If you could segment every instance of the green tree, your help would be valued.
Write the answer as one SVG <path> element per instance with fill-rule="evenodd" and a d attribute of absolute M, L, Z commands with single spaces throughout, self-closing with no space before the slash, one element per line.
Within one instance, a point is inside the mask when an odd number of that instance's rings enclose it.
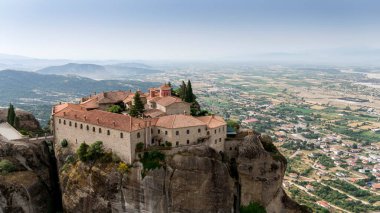
<path fill-rule="evenodd" d="M 11 104 L 9 104 L 8 112 L 7 117 L 7 122 L 11 125 L 15 127 L 18 122 L 16 118 L 16 115 L 14 106 Z"/>
<path fill-rule="evenodd" d="M 136 117 L 141 116 L 144 111 L 144 104 L 141 99 L 140 95 L 137 91 L 134 96 L 134 105 L 132 105 L 132 106 L 129 113 L 131 116 Z"/>
<path fill-rule="evenodd" d="M 121 113 L 123 109 L 118 105 L 113 105 L 108 108 L 107 109 L 108 112 L 117 113 Z"/>
<path fill-rule="evenodd" d="M 87 160 L 94 161 L 98 159 L 104 155 L 103 141 L 96 141 L 95 143 L 91 144 L 89 148 L 88 149 L 87 156 Z"/>
<path fill-rule="evenodd" d="M 191 82 L 189 79 L 188 82 L 186 86 L 185 97 L 185 101 L 189 103 L 191 103 L 195 102 L 195 95 L 193 93 Z"/>
<path fill-rule="evenodd" d="M 87 153 L 89 146 L 85 143 L 81 143 L 81 144 L 77 151 L 77 154 L 79 158 L 82 162 L 86 162 L 87 160 Z"/>
<path fill-rule="evenodd" d="M 186 98 L 186 94 L 187 88 L 186 84 L 183 80 L 182 83 L 180 87 L 178 93 L 180 94 L 178 94 L 180 98 L 181 98 L 184 102 Z"/>

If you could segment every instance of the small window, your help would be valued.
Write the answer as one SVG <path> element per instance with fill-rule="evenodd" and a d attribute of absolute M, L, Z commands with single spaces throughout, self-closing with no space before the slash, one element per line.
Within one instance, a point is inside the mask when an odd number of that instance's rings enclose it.
<path fill-rule="evenodd" d="M 123 133 L 120 133 L 120 138 L 123 138 Z"/>
<path fill-rule="evenodd" d="M 176 131 L 176 135 L 179 135 L 179 131 Z"/>
<path fill-rule="evenodd" d="M 179 146 L 179 141 L 176 141 L 176 146 Z"/>
<path fill-rule="evenodd" d="M 160 134 L 160 129 L 158 129 L 158 134 Z"/>
<path fill-rule="evenodd" d="M 221 138 L 219 138 L 219 142 L 221 142 Z"/>
<path fill-rule="evenodd" d="M 151 134 L 153 134 L 153 129 L 151 129 Z"/>
<path fill-rule="evenodd" d="M 230 147 L 229 150 L 232 150 L 232 147 Z"/>
<path fill-rule="evenodd" d="M 191 143 L 189 142 L 191 141 L 187 140 L 187 144 Z"/>
<path fill-rule="evenodd" d="M 61 124 L 61 119 L 59 119 L 59 124 Z"/>
<path fill-rule="evenodd" d="M 94 133 L 96 130 L 96 128 L 94 127 L 92 129 Z"/>
<path fill-rule="evenodd" d="M 63 120 L 63 124 L 66 125 L 66 120 Z"/>
<path fill-rule="evenodd" d="M 69 126 L 72 126 L 72 122 L 70 120 L 69 122 Z"/>
<path fill-rule="evenodd" d="M 75 127 L 76 129 L 77 127 L 77 125 L 76 121 L 74 125 Z"/>
<path fill-rule="evenodd" d="M 86 129 L 89 130 L 89 126 L 87 124 Z"/>
<path fill-rule="evenodd" d="M 201 131 L 200 127 L 198 130 L 198 133 L 202 132 Z"/>
<path fill-rule="evenodd" d="M 102 129 L 100 128 L 98 129 L 99 133 L 102 133 Z"/>
<path fill-rule="evenodd" d="M 214 131 L 215 135 L 217 132 L 216 128 Z"/>
<path fill-rule="evenodd" d="M 165 131 L 165 135 L 168 135 L 168 131 Z"/>
<path fill-rule="evenodd" d="M 207 135 L 210 135 L 210 131 L 207 131 Z"/>
<path fill-rule="evenodd" d="M 80 129 L 83 129 L 83 124 L 80 124 Z"/>
<path fill-rule="evenodd" d="M 137 133 L 137 138 L 140 138 L 141 136 L 140 132 Z"/>
<path fill-rule="evenodd" d="M 187 130 L 187 134 L 191 133 L 190 132 L 190 130 Z"/>
<path fill-rule="evenodd" d="M 215 144 L 217 144 L 217 139 L 215 139 Z"/>
<path fill-rule="evenodd" d="M 107 135 L 110 135 L 110 130 L 107 130 Z"/>
<path fill-rule="evenodd" d="M 219 134 L 221 132 L 221 128 L 219 128 Z"/>

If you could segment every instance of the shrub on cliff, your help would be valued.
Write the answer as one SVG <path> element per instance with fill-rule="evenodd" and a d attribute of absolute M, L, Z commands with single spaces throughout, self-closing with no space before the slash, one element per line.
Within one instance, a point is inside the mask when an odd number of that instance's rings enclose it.
<path fill-rule="evenodd" d="M 1 160 L 0 163 L 0 174 L 6 174 L 11 172 L 15 170 L 16 168 L 13 164 L 13 163 L 8 160 L 4 159 L 5 160 Z"/>
<path fill-rule="evenodd" d="M 266 213 L 266 211 L 264 207 L 258 203 L 254 202 L 250 202 L 248 206 L 241 206 L 240 209 L 240 213 Z"/>
<path fill-rule="evenodd" d="M 61 142 L 61 146 L 64 148 L 68 146 L 68 141 L 65 139 L 64 138 Z"/>
<path fill-rule="evenodd" d="M 80 160 L 84 162 L 87 161 L 87 151 L 89 147 L 86 143 L 81 143 L 81 144 L 77 151 L 77 154 Z"/>

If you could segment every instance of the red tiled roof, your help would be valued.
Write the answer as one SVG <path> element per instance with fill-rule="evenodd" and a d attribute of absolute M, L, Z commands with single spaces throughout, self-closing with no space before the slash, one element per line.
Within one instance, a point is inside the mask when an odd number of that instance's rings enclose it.
<path fill-rule="evenodd" d="M 165 96 L 167 97 L 162 97 L 157 99 L 153 99 L 156 103 L 160 105 L 165 107 L 175 103 L 181 103 L 181 102 L 185 103 L 187 102 L 183 102 L 182 99 L 179 98 L 174 96 Z"/>
<path fill-rule="evenodd" d="M 145 127 L 145 123 L 143 119 L 134 118 L 128 115 L 119 114 L 98 110 L 92 110 L 88 111 L 84 109 L 77 109 L 79 108 L 69 106 L 57 112 L 53 115 L 56 117 L 60 117 L 72 120 L 86 123 L 96 125 L 129 132 L 141 129 Z"/>
<path fill-rule="evenodd" d="M 184 115 L 180 114 L 182 115 L 171 115 L 160 117 L 158 119 L 156 123 L 154 124 L 157 126 L 167 128 L 181 128 L 195 126 L 199 126 L 206 125 L 205 123 L 197 119 L 192 116 L 188 115 Z"/>
<path fill-rule="evenodd" d="M 160 89 L 165 90 L 170 90 L 171 88 L 168 84 L 164 84 L 160 86 Z"/>
<path fill-rule="evenodd" d="M 222 117 L 218 116 L 214 116 L 216 115 L 212 116 L 208 116 L 194 117 L 197 119 L 205 123 L 210 128 L 215 128 L 221 126 L 226 125 L 226 123 Z"/>
<path fill-rule="evenodd" d="M 146 110 L 144 113 L 145 116 L 153 118 L 161 116 L 166 115 L 166 113 L 158 109 L 148 109 L 150 110 Z"/>

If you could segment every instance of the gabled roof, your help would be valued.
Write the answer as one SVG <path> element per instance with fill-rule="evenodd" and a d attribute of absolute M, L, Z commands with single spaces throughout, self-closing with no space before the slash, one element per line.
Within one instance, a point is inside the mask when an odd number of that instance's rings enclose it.
<path fill-rule="evenodd" d="M 155 124 L 156 126 L 170 129 L 173 128 L 182 128 L 196 126 L 205 126 L 206 124 L 190 115 L 184 115 L 180 114 L 182 115 L 171 115 L 159 117 L 156 123 Z"/>
<path fill-rule="evenodd" d="M 225 125 L 226 125 L 226 123 L 223 118 L 219 116 L 212 115 L 210 116 L 206 116 L 194 117 L 197 119 L 203 122 L 210 128 L 214 128 L 219 127 Z"/>
<path fill-rule="evenodd" d="M 86 123 L 118 130 L 125 131 L 129 132 L 141 129 L 145 127 L 145 121 L 141 119 L 132 117 L 128 115 L 118 114 L 104 111 L 100 110 L 92 110 L 88 111 L 83 108 L 79 109 L 70 105 L 67 107 L 54 114 L 55 117 L 58 117 Z"/>
<path fill-rule="evenodd" d="M 174 96 L 165 96 L 167 97 L 162 97 L 158 99 L 153 100 L 158 104 L 165 107 L 171 105 L 175 103 L 187 103 L 183 101 L 181 101 L 183 100 L 179 98 Z"/>
<path fill-rule="evenodd" d="M 166 113 L 158 109 L 148 109 L 150 110 L 146 110 L 144 113 L 145 116 L 153 118 L 161 116 L 166 115 Z"/>

